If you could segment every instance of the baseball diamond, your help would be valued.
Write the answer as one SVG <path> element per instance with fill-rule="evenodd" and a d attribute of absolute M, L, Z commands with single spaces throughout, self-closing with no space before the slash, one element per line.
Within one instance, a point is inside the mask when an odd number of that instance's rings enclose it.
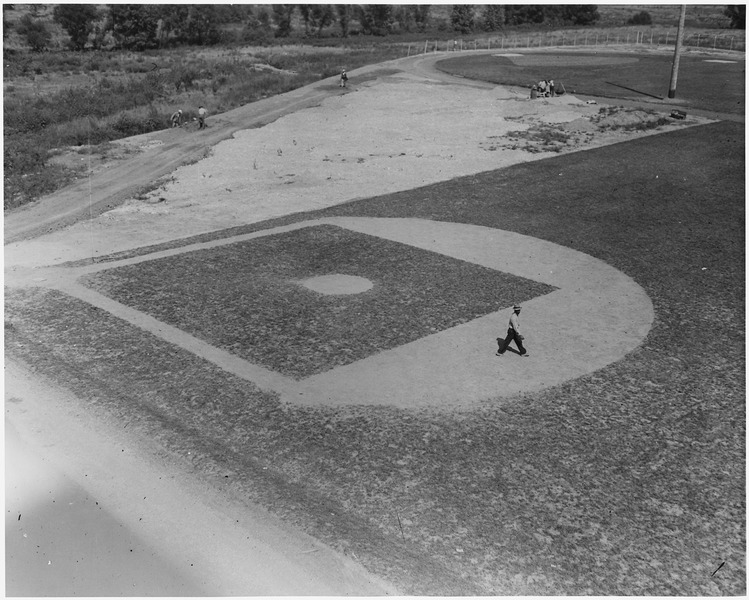
<path fill-rule="evenodd" d="M 620 359 L 642 342 L 653 322 L 653 306 L 644 291 L 630 278 L 601 261 L 559 245 L 510 232 L 471 225 L 408 219 L 330 218 L 118 261 L 79 268 L 63 282 L 52 276 L 42 285 L 59 288 L 191 351 L 293 403 L 332 405 L 383 405 L 453 409 L 479 405 L 489 400 L 547 388 L 596 370 Z M 329 303 L 322 294 L 302 291 L 297 280 L 322 267 L 323 272 L 351 269 L 358 261 L 357 274 L 366 273 L 383 289 L 379 300 L 364 290 L 355 304 Z M 503 330 L 503 310 L 520 300 L 531 317 L 526 333 L 534 347 L 534 360 L 499 367 L 493 357 L 494 332 Z M 451 270 L 461 283 L 459 297 L 439 297 Z M 343 244 L 330 263 L 314 252 L 315 238 L 327 254 L 336 241 Z M 289 251 L 292 238 L 300 238 L 301 257 Z M 210 289 L 219 294 L 221 306 L 211 310 Z M 197 272 L 205 291 L 195 287 L 188 274 Z M 477 271 L 478 287 L 471 287 L 470 271 Z M 384 258 L 390 270 L 371 266 Z M 405 257 L 416 254 L 409 274 Z M 356 245 L 366 258 L 351 256 Z M 438 269 L 428 261 L 444 257 Z M 225 335 L 218 332 L 224 322 L 230 325 Z M 191 291 L 180 289 L 180 281 L 187 281 Z M 256 308 L 264 304 L 271 307 L 270 314 Z M 435 303 L 441 307 L 424 321 Z M 244 287 L 229 284 L 244 277 Z M 353 314 L 351 323 L 343 316 L 347 310 Z M 265 259 L 257 250 L 265 244 Z M 251 302 L 251 314 L 241 307 Z M 194 320 L 184 315 L 197 310 Z M 139 297 L 141 287 L 149 294 Z M 414 319 L 423 323 L 413 329 Z M 250 267 L 259 261 L 261 270 Z"/>

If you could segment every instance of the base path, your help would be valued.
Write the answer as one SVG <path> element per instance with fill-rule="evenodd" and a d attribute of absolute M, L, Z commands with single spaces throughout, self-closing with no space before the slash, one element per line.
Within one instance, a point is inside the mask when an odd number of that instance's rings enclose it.
<path fill-rule="evenodd" d="M 59 267 L 16 272 L 16 282 L 57 288 L 145 330 L 267 390 L 279 393 L 282 401 L 307 405 L 389 405 L 407 408 L 463 409 L 550 387 L 594 371 L 620 359 L 640 344 L 652 326 L 655 309 L 643 289 L 627 276 L 596 258 L 559 245 L 516 233 L 479 226 L 415 219 L 350 217 L 306 221 L 279 228 L 164 251 L 140 257 L 71 269 Z M 78 278 L 94 272 L 263 237 L 322 224 L 330 224 L 424 249 L 549 285 L 559 289 L 525 302 L 521 326 L 531 358 L 522 358 L 510 350 L 502 357 L 495 356 L 496 338 L 505 336 L 511 307 L 344 366 L 298 381 L 254 364 L 139 311 L 119 303 L 77 283 Z M 346 293 L 366 293 L 370 286 L 361 286 Z"/>

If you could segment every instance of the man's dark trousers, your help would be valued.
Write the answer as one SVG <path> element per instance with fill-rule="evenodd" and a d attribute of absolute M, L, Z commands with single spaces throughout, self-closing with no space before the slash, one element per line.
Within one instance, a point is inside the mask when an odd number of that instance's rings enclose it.
<path fill-rule="evenodd" d="M 512 328 L 508 328 L 507 335 L 504 341 L 500 346 L 498 351 L 500 354 L 504 354 L 510 342 L 514 341 L 517 346 L 520 353 L 522 355 L 526 353 L 526 351 L 522 344 L 519 334 Z"/>

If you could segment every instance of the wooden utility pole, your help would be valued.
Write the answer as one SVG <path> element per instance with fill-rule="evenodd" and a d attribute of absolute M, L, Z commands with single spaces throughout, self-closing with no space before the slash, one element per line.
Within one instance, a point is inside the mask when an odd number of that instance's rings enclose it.
<path fill-rule="evenodd" d="M 668 98 L 673 98 L 675 97 L 678 74 L 680 56 L 684 29 L 686 9 L 686 5 L 682 5 L 680 15 L 677 34 L 674 57 L 672 68 L 670 85 L 668 94 Z"/>

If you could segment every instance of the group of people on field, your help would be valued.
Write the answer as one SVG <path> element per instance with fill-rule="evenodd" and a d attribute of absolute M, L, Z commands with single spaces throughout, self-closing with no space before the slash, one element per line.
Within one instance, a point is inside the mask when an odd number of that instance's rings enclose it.
<path fill-rule="evenodd" d="M 171 115 L 170 120 L 172 128 L 181 127 L 182 123 L 183 112 L 181 108 Z M 202 105 L 198 107 L 198 114 L 197 118 L 198 124 L 198 129 L 205 129 L 206 127 L 205 121 L 207 116 L 207 111 Z"/>
<path fill-rule="evenodd" d="M 170 121 L 172 128 L 181 127 L 182 123 L 183 113 L 182 108 L 171 114 Z M 197 118 L 198 122 L 198 129 L 205 129 L 206 127 L 205 120 L 207 116 L 207 111 L 202 105 L 198 107 L 198 114 Z M 348 76 L 345 69 L 341 73 L 339 83 L 339 87 L 347 87 Z"/>
<path fill-rule="evenodd" d="M 532 100 L 539 97 L 554 97 L 560 93 L 555 84 L 554 80 L 542 80 L 531 86 L 531 92 L 530 96 Z"/>

